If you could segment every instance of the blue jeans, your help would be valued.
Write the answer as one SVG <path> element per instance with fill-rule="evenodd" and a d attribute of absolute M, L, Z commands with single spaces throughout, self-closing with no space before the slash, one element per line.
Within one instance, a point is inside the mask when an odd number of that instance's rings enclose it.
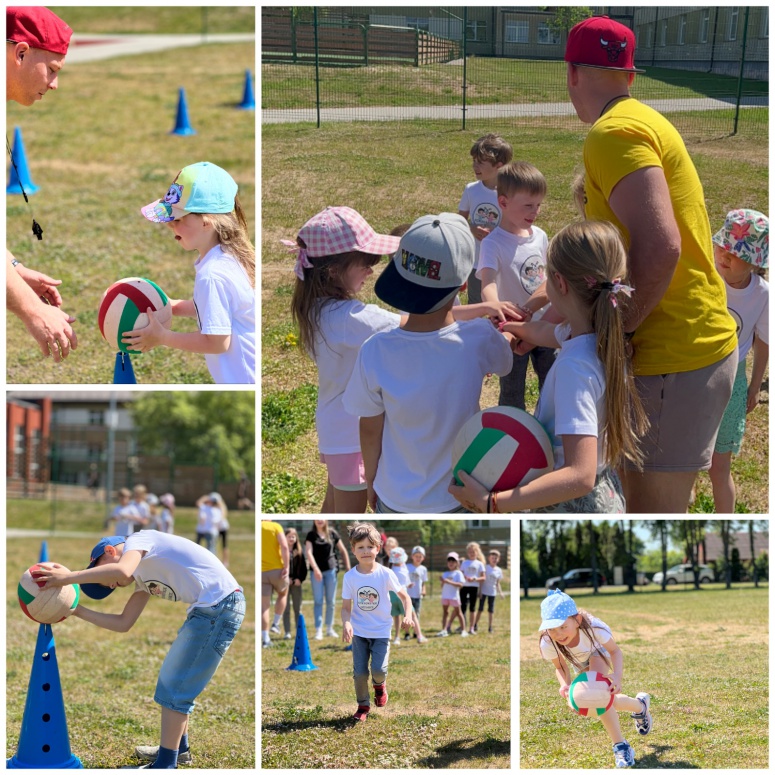
<path fill-rule="evenodd" d="M 179 713 L 190 714 L 195 704 L 194 700 L 204 689 L 214 674 L 239 629 L 244 618 L 246 607 L 245 597 L 241 591 L 235 591 L 214 606 L 194 608 L 188 615 L 171 646 L 163 662 L 158 678 L 154 700 L 159 704 Z"/>
<path fill-rule="evenodd" d="M 359 706 L 370 706 L 369 681 L 369 660 L 371 656 L 371 676 L 373 684 L 383 684 L 387 677 L 390 642 L 389 638 L 363 638 L 353 634 L 353 675 L 357 702 Z"/>
<path fill-rule="evenodd" d="M 323 621 L 323 610 L 324 596 L 325 594 L 326 612 L 325 620 L 326 627 L 332 627 L 334 616 L 334 605 L 337 583 L 337 572 L 335 568 L 322 572 L 322 581 L 317 581 L 312 573 L 311 581 L 314 603 L 314 617 L 316 629 L 322 627 Z"/>

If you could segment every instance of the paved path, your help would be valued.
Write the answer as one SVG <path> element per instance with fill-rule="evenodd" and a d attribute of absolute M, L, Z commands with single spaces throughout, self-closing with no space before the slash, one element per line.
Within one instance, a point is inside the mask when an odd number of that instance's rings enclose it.
<path fill-rule="evenodd" d="M 122 56 L 151 53 L 175 48 L 195 46 L 212 43 L 224 43 L 255 42 L 255 34 L 251 33 L 238 34 L 134 35 L 106 35 L 80 34 L 75 32 L 66 59 L 66 64 L 97 61 Z"/>
<path fill-rule="evenodd" d="M 330 108 L 321 109 L 321 122 L 374 121 L 390 121 L 415 119 L 438 120 L 462 120 L 462 109 L 460 105 L 433 107 L 358 107 L 334 109 Z M 562 116 L 575 116 L 575 110 L 570 102 L 544 103 L 469 106 L 466 111 L 466 120 L 518 117 Z M 735 106 L 734 98 L 719 99 L 705 98 L 676 100 L 643 100 L 648 105 L 662 113 L 677 111 L 704 111 L 726 109 Z M 317 122 L 316 109 L 290 109 L 286 110 L 262 110 L 262 123 Z M 742 107 L 768 107 L 768 95 L 757 97 L 747 97 L 742 100 Z"/>
<path fill-rule="evenodd" d="M 92 540 L 98 540 L 105 535 L 104 531 L 81 532 L 61 530 L 56 530 L 52 532 L 48 530 L 28 529 L 8 528 L 5 532 L 7 538 L 40 538 L 44 539 L 63 538 L 88 538 Z M 233 533 L 230 531 L 228 536 L 230 541 L 255 541 L 255 535 L 251 534 L 237 533 Z"/>

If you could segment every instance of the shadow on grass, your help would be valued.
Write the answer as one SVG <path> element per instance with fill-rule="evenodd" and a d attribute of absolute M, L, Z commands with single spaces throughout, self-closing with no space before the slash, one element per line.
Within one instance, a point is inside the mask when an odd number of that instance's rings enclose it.
<path fill-rule="evenodd" d="M 665 762 L 661 757 L 667 752 L 672 750 L 673 746 L 663 745 L 650 745 L 652 752 L 644 756 L 642 755 L 638 756 L 636 762 L 636 768 L 647 769 L 700 769 L 699 765 L 683 760 Z"/>
<path fill-rule="evenodd" d="M 462 761 L 469 762 L 473 759 L 485 759 L 495 756 L 510 756 L 511 745 L 509 740 L 488 739 L 471 745 L 472 739 L 468 738 L 453 741 L 436 749 L 434 753 L 420 759 L 415 763 L 415 767 L 440 768 L 450 768 L 456 763 Z"/>
<path fill-rule="evenodd" d="M 313 728 L 322 728 L 331 730 L 337 732 L 345 732 L 359 724 L 364 723 L 357 721 L 350 716 L 342 718 L 325 720 L 321 719 L 317 720 L 280 721 L 274 722 L 270 722 L 262 725 L 262 732 L 273 732 L 277 734 L 286 734 Z"/>

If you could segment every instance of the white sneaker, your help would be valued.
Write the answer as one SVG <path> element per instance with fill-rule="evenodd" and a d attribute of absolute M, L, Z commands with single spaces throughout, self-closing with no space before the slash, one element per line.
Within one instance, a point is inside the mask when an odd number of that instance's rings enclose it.
<path fill-rule="evenodd" d="M 400 637 L 396 637 L 394 641 L 393 640 L 393 645 L 399 645 L 401 644 L 401 640 Z"/>
<path fill-rule="evenodd" d="M 460 634 L 461 634 L 461 637 L 468 637 L 469 633 L 467 631 L 463 630 Z"/>
<path fill-rule="evenodd" d="M 336 631 L 332 628 L 334 627 L 330 627 L 327 629 L 326 636 L 329 637 L 334 637 L 334 638 L 338 637 Z"/>
<path fill-rule="evenodd" d="M 423 644 L 428 642 L 428 639 L 424 636 L 420 636 L 416 639 L 418 640 L 418 644 Z"/>
<path fill-rule="evenodd" d="M 288 640 L 292 639 L 293 635 L 289 632 L 284 634 L 284 640 Z"/>
<path fill-rule="evenodd" d="M 478 634 L 475 632 L 477 631 L 472 629 L 472 630 L 469 631 L 469 635 L 473 635 Z"/>
<path fill-rule="evenodd" d="M 446 629 L 443 629 L 443 630 L 438 633 L 437 633 L 436 637 L 446 637 L 450 634 L 449 633 Z"/>
<path fill-rule="evenodd" d="M 323 635 L 322 628 L 317 628 L 316 631 L 314 638 L 317 642 L 323 640 Z"/>
<path fill-rule="evenodd" d="M 278 624 L 274 624 L 270 627 L 269 631 L 272 633 L 277 634 L 281 634 L 281 630 Z"/>

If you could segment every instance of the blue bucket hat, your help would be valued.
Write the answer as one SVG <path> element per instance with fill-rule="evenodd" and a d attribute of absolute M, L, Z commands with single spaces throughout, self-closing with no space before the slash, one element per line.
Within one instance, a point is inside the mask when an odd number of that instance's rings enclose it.
<path fill-rule="evenodd" d="M 95 546 L 92 551 L 90 557 L 90 562 L 86 569 L 94 568 L 99 559 L 105 552 L 106 546 L 116 546 L 125 543 L 127 538 L 123 536 L 112 536 L 102 538 Z M 103 599 L 115 591 L 111 588 L 98 583 L 88 583 L 80 585 L 82 591 L 89 597 L 96 600 Z"/>
<path fill-rule="evenodd" d="M 540 609 L 541 609 L 542 621 L 538 630 L 542 631 L 555 628 L 561 626 L 567 618 L 578 613 L 577 607 L 572 598 L 565 593 L 559 590 L 549 590 L 546 598 L 542 601 Z"/>

